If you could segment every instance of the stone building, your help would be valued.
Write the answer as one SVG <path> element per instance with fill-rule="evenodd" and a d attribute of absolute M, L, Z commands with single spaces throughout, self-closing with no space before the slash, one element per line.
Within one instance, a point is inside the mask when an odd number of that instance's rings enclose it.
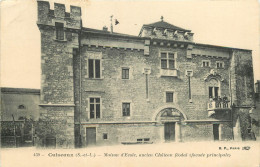
<path fill-rule="evenodd" d="M 0 125 L 1 133 L 1 147 L 7 147 L 32 146 L 34 143 L 35 133 L 35 129 L 33 126 L 34 122 L 39 119 L 39 112 L 40 94 L 40 90 L 38 89 L 13 88 L 2 87 L 0 93 L 1 91 L 1 127 Z"/>
<path fill-rule="evenodd" d="M 65 5 L 54 3 L 54 10 L 50 9 L 49 1 L 38 1 L 38 19 L 37 24 L 41 34 L 41 67 L 42 71 L 41 82 L 40 113 L 41 120 L 48 123 L 49 131 L 40 137 L 41 145 L 52 145 L 56 147 L 83 147 L 91 145 L 129 144 L 136 143 L 155 143 L 162 142 L 232 140 L 249 140 L 251 136 L 247 133 L 248 121 L 248 113 L 254 102 L 254 83 L 251 50 L 225 47 L 197 43 L 193 41 L 193 35 L 192 31 L 172 25 L 161 18 L 158 22 L 150 24 L 144 24 L 138 36 L 127 35 L 108 31 L 106 27 L 101 30 L 92 29 L 82 26 L 81 7 L 70 6 L 70 12 L 66 12 Z"/>
<path fill-rule="evenodd" d="M 259 129 L 260 125 L 260 80 L 256 80 L 258 81 L 255 84 L 255 108 L 251 110 L 250 109 L 249 115 L 250 113 L 250 120 L 251 124 L 250 129 L 253 134 L 253 138 L 254 136 L 255 140 L 260 141 L 260 127 Z"/>

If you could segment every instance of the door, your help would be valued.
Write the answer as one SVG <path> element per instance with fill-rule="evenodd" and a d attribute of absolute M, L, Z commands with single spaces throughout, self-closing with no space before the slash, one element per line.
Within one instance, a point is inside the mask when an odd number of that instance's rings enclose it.
<path fill-rule="evenodd" d="M 219 124 L 213 124 L 213 131 L 214 141 L 218 141 L 219 139 Z"/>
<path fill-rule="evenodd" d="M 165 141 L 168 142 L 175 141 L 175 122 L 168 122 L 164 124 L 164 129 Z"/>
<path fill-rule="evenodd" d="M 96 144 L 96 128 L 94 127 L 89 127 L 91 128 L 86 128 L 86 144 L 87 146 L 91 146 Z"/>
<path fill-rule="evenodd" d="M 46 144 L 45 142 L 47 148 L 56 148 L 56 138 L 52 137 L 47 137 L 45 140 Z"/>

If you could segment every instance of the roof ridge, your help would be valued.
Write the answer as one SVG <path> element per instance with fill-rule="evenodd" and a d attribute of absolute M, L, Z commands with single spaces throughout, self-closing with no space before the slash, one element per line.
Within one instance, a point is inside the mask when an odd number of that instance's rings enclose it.
<path fill-rule="evenodd" d="M 189 32 L 192 30 L 189 30 L 182 28 L 178 26 L 172 25 L 174 24 L 169 23 L 166 21 L 158 21 L 153 23 L 147 24 L 142 25 L 144 26 L 148 26 L 161 28 L 172 29 L 180 30 L 185 31 L 189 31 Z"/>
<path fill-rule="evenodd" d="M 111 31 L 106 31 L 98 29 L 90 28 L 86 27 L 82 27 L 83 32 L 84 31 L 88 31 L 93 32 L 106 34 L 117 35 L 125 36 L 132 37 L 137 37 L 139 36 L 124 33 L 120 33 L 116 32 L 111 33 Z"/>

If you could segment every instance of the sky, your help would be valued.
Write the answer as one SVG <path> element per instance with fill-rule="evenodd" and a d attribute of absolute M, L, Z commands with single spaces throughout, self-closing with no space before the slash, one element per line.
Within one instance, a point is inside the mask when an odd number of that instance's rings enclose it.
<path fill-rule="evenodd" d="M 122 1 L 110 0 L 106 1 L 102 0 L 57 0 L 54 2 L 66 4 L 66 11 L 69 12 L 69 5 L 81 6 L 82 10 L 82 14 L 83 26 L 91 28 L 100 29 L 104 26 L 110 27 L 110 16 L 113 15 L 120 23 L 113 28 L 115 32 L 137 35 L 143 24 L 147 24 L 159 21 L 161 16 L 164 16 L 164 20 L 172 24 L 183 28 L 192 30 L 194 34 L 194 41 L 200 43 L 247 49 L 253 50 L 253 61 L 255 80 L 260 80 L 260 64 L 259 45 L 260 41 L 259 28 L 259 6 L 258 1 L 254 0 L 242 1 L 218 1 L 196 0 L 182 1 L 178 0 L 172 1 L 168 0 L 163 1 L 155 0 L 150 1 L 146 0 L 136 1 L 138 0 L 120 0 Z M 36 24 L 37 18 L 37 4 L 36 0 L 5 0 L 0 2 L 1 8 L 0 14 L 1 19 L 0 32 L 1 73 L 0 78 L 2 87 L 35 88 L 40 88 L 40 77 L 41 73 L 40 66 L 40 32 Z M 51 10 L 54 7 L 53 0 L 50 0 Z"/>

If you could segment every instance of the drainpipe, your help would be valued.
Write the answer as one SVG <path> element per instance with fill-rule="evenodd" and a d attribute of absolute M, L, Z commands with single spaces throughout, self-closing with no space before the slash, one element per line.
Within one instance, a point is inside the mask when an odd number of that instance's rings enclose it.
<path fill-rule="evenodd" d="M 79 65 L 80 71 L 79 76 L 80 74 L 79 79 L 79 97 L 80 95 L 79 100 L 79 131 L 80 137 L 79 135 L 80 148 L 81 146 L 82 141 L 81 128 L 81 120 L 82 104 L 82 64 L 81 49 L 81 43 L 82 27 L 82 18 L 80 21 L 80 29 L 78 37 L 79 49 L 78 48 L 79 60 Z"/>
<path fill-rule="evenodd" d="M 234 123 L 233 120 L 234 122 L 233 117 L 233 108 L 234 110 L 232 103 L 233 103 L 232 98 L 232 91 L 231 82 L 232 84 L 231 79 L 231 66 L 229 69 L 229 88 L 230 102 L 231 113 L 231 117 L 232 129 L 231 127 L 232 135 L 232 140 L 234 140 L 234 132 L 233 125 Z"/>

